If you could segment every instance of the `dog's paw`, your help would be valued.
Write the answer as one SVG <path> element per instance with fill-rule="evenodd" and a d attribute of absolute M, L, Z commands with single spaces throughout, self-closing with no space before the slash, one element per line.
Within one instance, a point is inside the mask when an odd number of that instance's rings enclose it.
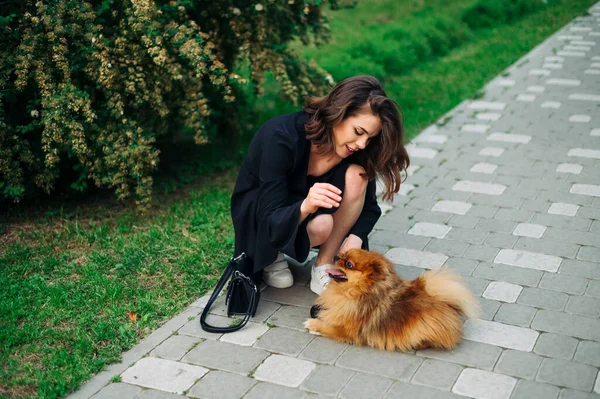
<path fill-rule="evenodd" d="M 318 319 L 307 319 L 304 323 L 304 327 L 309 330 L 309 333 L 316 335 L 321 335 L 320 332 L 321 321 Z"/>

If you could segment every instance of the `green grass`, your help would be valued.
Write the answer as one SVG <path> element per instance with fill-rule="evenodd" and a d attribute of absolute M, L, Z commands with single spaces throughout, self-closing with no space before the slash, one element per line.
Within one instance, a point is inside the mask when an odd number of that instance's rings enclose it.
<path fill-rule="evenodd" d="M 77 218 L 66 220 L 54 218 L 46 222 L 26 221 L 11 227 L 8 232 L 22 230 L 14 237 L 6 237 L 0 244 L 0 340 L 0 396 L 17 397 L 56 397 L 65 395 L 107 364 L 117 361 L 121 352 L 130 347 L 203 293 L 214 284 L 233 247 L 232 229 L 229 212 L 229 199 L 233 175 L 229 173 L 221 176 L 213 176 L 217 180 L 190 194 L 181 193 L 179 198 L 157 198 L 153 215 L 139 217 L 132 213 L 119 211 L 120 204 L 105 210 L 81 209 L 76 213 L 93 214 L 96 220 Z M 136 321 L 129 321 L 130 311 L 139 314 Z"/>
<path fill-rule="evenodd" d="M 229 213 L 229 197 L 237 168 L 229 167 L 228 171 L 188 183 L 184 188 L 167 186 L 155 199 L 152 213 L 142 216 L 135 213 L 132 204 L 102 200 L 39 212 L 26 212 L 14 216 L 0 238 L 0 397 L 61 397 L 74 390 L 93 374 L 119 359 L 119 355 L 184 308 L 214 284 L 232 251 L 233 233 Z M 386 91 L 404 108 L 408 138 L 433 122 L 464 99 L 476 97 L 483 85 L 560 27 L 585 11 L 594 1 L 554 1 L 545 8 L 506 25 L 478 31 L 445 53 L 433 54 L 399 75 L 381 74 Z M 338 79 L 364 60 L 364 67 L 374 64 L 359 53 L 346 53 L 392 29 L 385 24 L 395 23 L 407 31 L 423 29 L 423 23 L 439 17 L 456 18 L 476 1 L 365 1 L 360 1 L 358 9 L 330 12 L 334 41 L 321 49 L 305 49 L 305 56 L 315 58 L 326 66 L 336 64 Z M 252 104 L 259 120 L 296 109 L 280 98 L 277 86 L 270 80 L 266 88 L 266 96 Z M 387 43 L 373 43 L 372 55 Z M 127 317 L 132 311 L 139 315 L 134 322 Z"/>

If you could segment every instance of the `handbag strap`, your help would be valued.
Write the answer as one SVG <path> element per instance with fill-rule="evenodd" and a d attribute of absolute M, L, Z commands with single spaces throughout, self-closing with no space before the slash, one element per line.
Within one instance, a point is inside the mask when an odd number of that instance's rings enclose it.
<path fill-rule="evenodd" d="M 212 326 L 206 320 L 210 309 L 227 282 L 232 275 L 236 270 L 236 265 L 247 256 L 243 253 L 237 257 L 233 257 L 216 286 L 203 311 L 200 319 L 200 323 L 203 330 L 213 333 L 225 333 L 234 332 L 244 327 L 251 317 L 250 309 L 253 309 L 255 304 L 257 295 L 256 288 L 253 290 L 250 302 L 249 311 L 245 314 L 243 319 L 240 323 L 233 326 L 224 327 Z"/>

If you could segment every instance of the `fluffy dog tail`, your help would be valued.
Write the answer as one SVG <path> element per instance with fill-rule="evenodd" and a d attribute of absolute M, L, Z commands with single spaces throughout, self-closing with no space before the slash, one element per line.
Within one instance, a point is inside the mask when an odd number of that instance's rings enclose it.
<path fill-rule="evenodd" d="M 441 301 L 446 303 L 460 311 L 463 315 L 469 318 L 478 318 L 480 311 L 480 304 L 474 295 L 460 280 L 460 276 L 450 271 L 445 267 L 439 269 L 428 271 L 421 276 L 425 287 L 425 291 L 431 296 Z"/>

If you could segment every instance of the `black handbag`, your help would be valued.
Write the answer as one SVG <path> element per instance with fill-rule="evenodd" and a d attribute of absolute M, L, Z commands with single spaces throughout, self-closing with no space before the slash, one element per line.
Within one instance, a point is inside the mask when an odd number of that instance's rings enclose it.
<path fill-rule="evenodd" d="M 225 333 L 237 331 L 246 325 L 250 318 L 255 316 L 260 296 L 260 290 L 254 281 L 249 277 L 244 274 L 244 271 L 252 269 L 249 267 L 250 261 L 245 253 L 241 253 L 238 257 L 232 257 L 229 264 L 223 273 L 204 309 L 200 319 L 200 323 L 203 330 L 214 333 Z M 238 315 L 244 316 L 241 322 L 235 325 L 226 327 L 220 327 L 209 325 L 206 321 L 209 311 L 221 291 L 228 281 L 226 297 L 227 316 Z"/>

